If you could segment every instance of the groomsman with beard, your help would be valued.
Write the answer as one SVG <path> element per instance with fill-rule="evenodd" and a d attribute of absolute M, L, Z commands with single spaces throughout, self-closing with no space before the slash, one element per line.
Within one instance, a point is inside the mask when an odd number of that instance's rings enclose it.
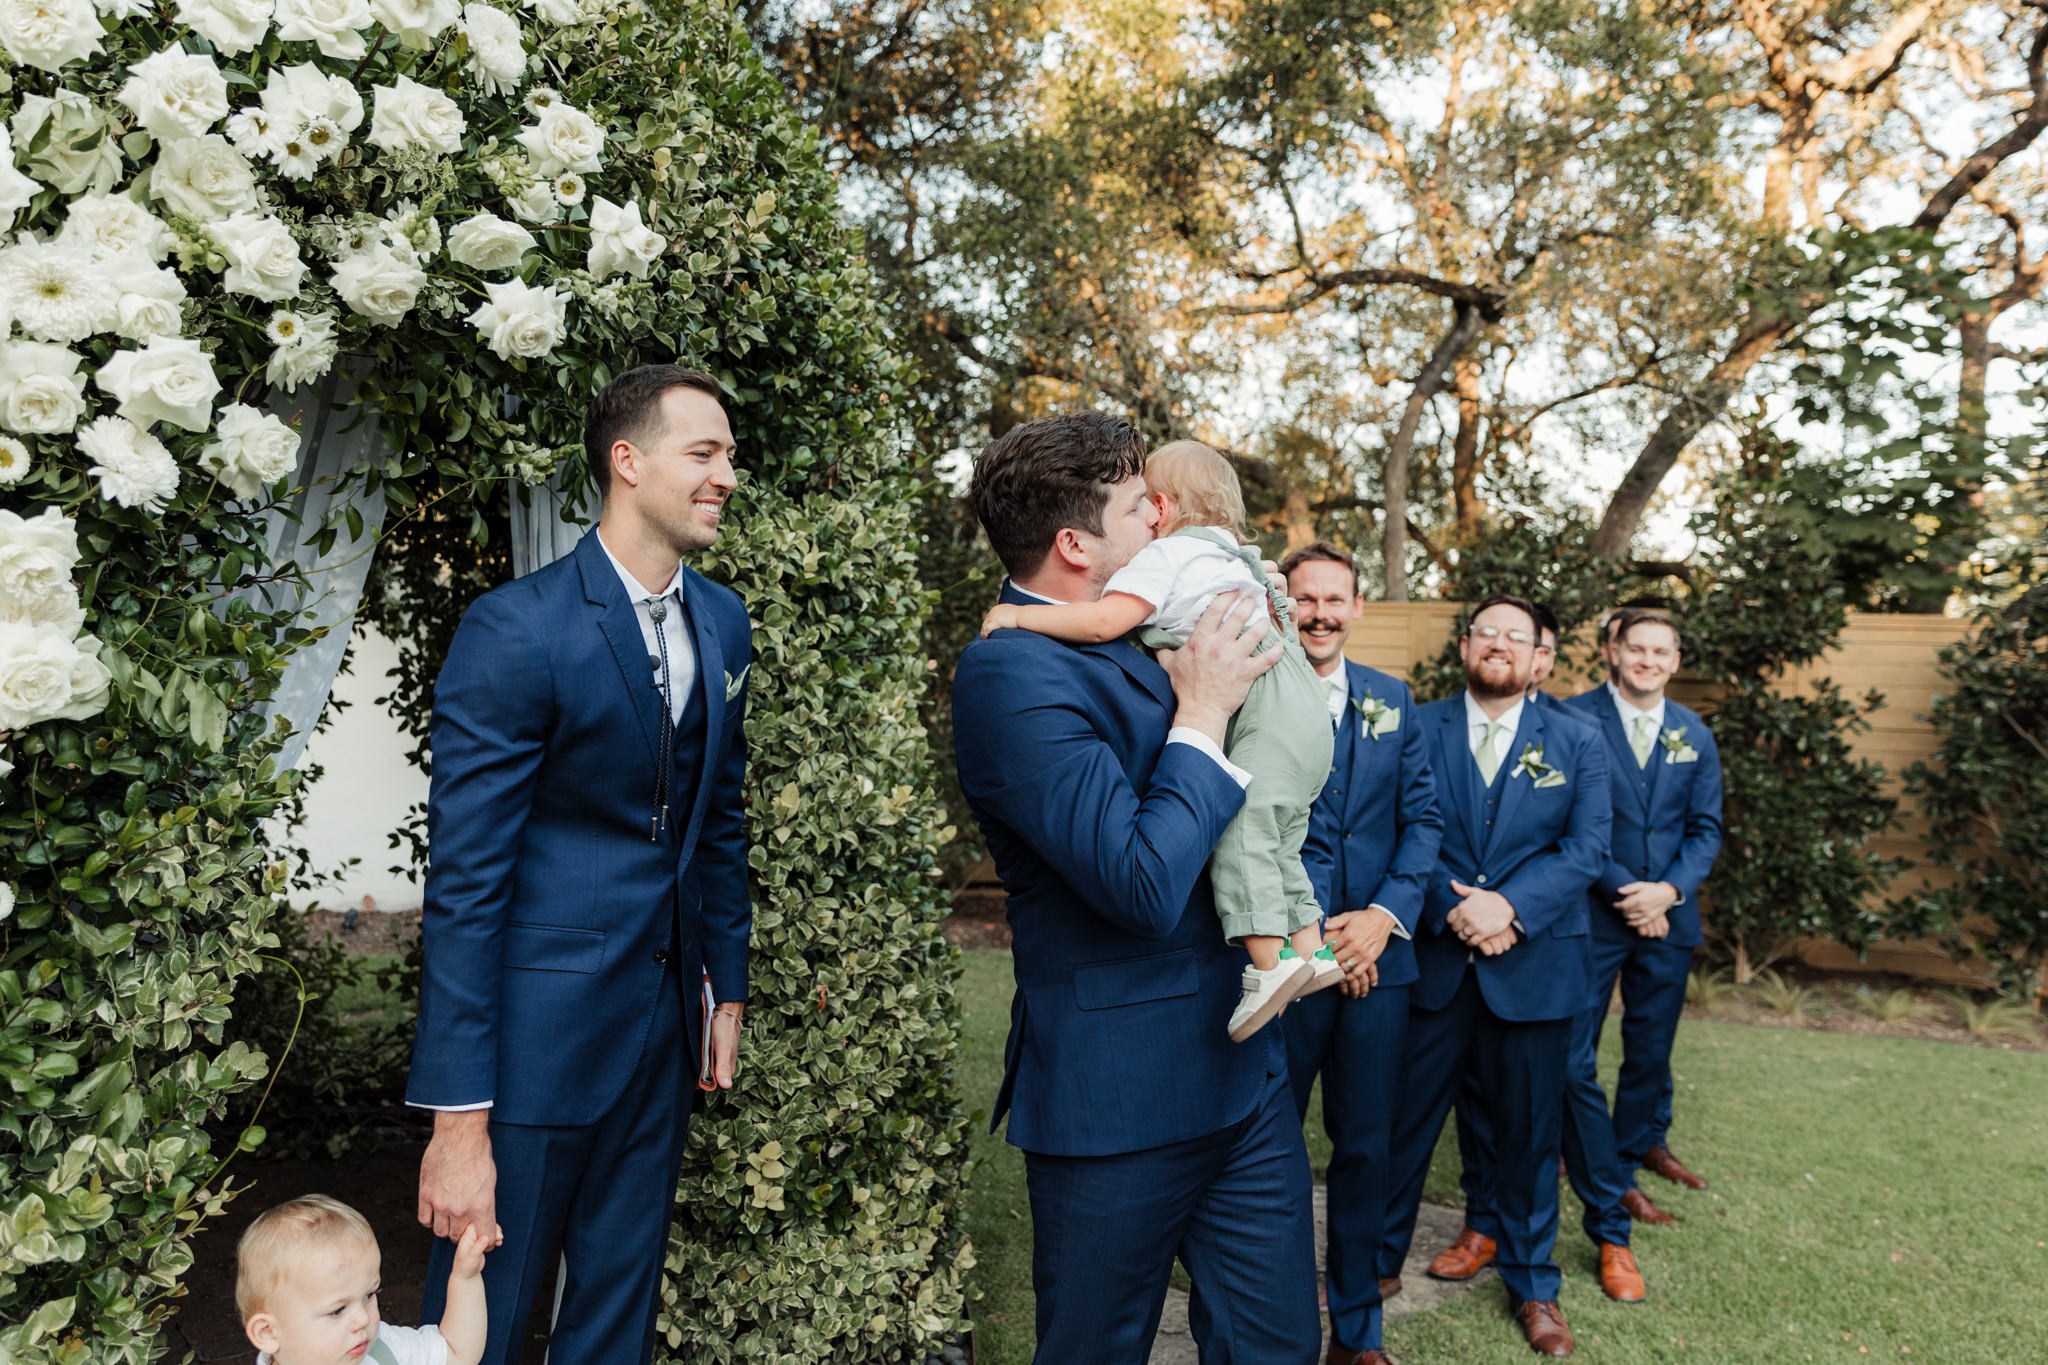
<path fill-rule="evenodd" d="M 1554 1262 L 1563 1099 L 1573 1019 L 1585 1008 L 1587 889 L 1606 862 L 1610 814 L 1603 746 L 1588 727 L 1561 722 L 1526 700 L 1539 634 L 1536 610 L 1522 599 L 1501 596 L 1479 603 L 1460 646 L 1467 687 L 1457 696 L 1422 707 L 1419 715 L 1445 821 L 1444 841 L 1414 938 L 1419 977 L 1413 987 L 1392 1141 L 1392 1189 L 1378 1270 L 1396 1275 L 1408 1249 L 1432 1152 L 1465 1068 L 1474 1065 L 1496 1145 L 1495 1202 L 1500 1214 L 1498 1265 L 1517 1324 L 1534 1350 L 1557 1358 L 1571 1355 L 1574 1340 L 1557 1304 L 1561 1276 Z"/>
<path fill-rule="evenodd" d="M 1575 1182 L 1603 1182 L 1602 1170 L 1614 1166 L 1626 1183 L 1626 1208 L 1638 1221 L 1671 1222 L 1635 1185 L 1633 1173 L 1641 1167 L 1689 1188 L 1704 1189 L 1707 1183 L 1676 1160 L 1668 1147 L 1673 1091 L 1670 1058 L 1694 951 L 1703 941 L 1697 895 L 1717 856 L 1722 836 L 1722 780 L 1716 744 L 1701 716 L 1664 695 L 1681 661 L 1682 640 L 1675 622 L 1659 611 L 1630 609 L 1620 613 L 1611 627 L 1610 681 L 1566 703 L 1603 732 L 1613 793 L 1612 849 L 1589 895 L 1591 975 L 1587 1000 L 1574 1034 L 1565 1153 Z M 1612 1114 L 1594 1069 L 1598 1043 L 1617 978 L 1623 997 L 1623 1059 Z"/>
<path fill-rule="evenodd" d="M 1375 1273 L 1389 1190 L 1389 1142 L 1411 983 L 1417 974 L 1411 939 L 1422 911 L 1425 884 L 1436 867 L 1443 825 L 1416 706 L 1406 683 L 1342 657 L 1345 642 L 1364 605 L 1351 555 L 1320 540 L 1287 556 L 1281 567 L 1297 607 L 1299 638 L 1316 672 L 1325 680 L 1336 738 L 1334 767 L 1314 808 L 1302 857 L 1326 919 L 1325 936 L 1345 973 L 1342 989 L 1297 999 L 1282 1018 L 1296 1108 L 1305 1116 L 1316 1076 L 1323 1076 L 1323 1122 L 1333 1148 L 1328 1170 L 1327 1300 L 1330 1328 L 1329 1365 L 1382 1365 L 1382 1292 L 1398 1292 L 1398 1282 L 1382 1282 Z"/>

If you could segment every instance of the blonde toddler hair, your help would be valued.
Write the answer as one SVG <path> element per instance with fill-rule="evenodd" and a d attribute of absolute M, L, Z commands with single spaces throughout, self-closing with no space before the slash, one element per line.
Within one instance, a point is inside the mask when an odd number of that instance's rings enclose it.
<path fill-rule="evenodd" d="M 1246 513 L 1237 476 L 1227 460 L 1210 446 L 1191 440 L 1176 440 L 1153 452 L 1143 468 L 1148 489 L 1168 495 L 1176 505 L 1172 524 L 1159 528 L 1162 535 L 1194 525 L 1225 527 L 1241 540 Z"/>
<path fill-rule="evenodd" d="M 237 1307 L 244 1321 L 263 1310 L 294 1259 L 307 1248 L 352 1238 L 376 1245 L 375 1235 L 365 1217 L 349 1206 L 328 1196 L 313 1193 L 280 1204 L 259 1215 L 245 1231 L 238 1245 Z"/>

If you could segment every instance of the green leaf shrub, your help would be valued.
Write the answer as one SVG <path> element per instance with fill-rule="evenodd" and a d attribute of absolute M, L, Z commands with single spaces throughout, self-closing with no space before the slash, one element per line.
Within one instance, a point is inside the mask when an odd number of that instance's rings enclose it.
<path fill-rule="evenodd" d="M 1935 758 L 1907 770 L 1907 788 L 1930 823 L 1923 837 L 1930 864 L 1955 872 L 1955 882 L 1938 888 L 1925 884 L 1893 905 L 1892 932 L 1940 940 L 1958 962 L 1986 966 L 2004 989 L 2029 999 L 2040 986 L 2048 949 L 2048 582 L 2035 582 L 2010 602 L 1985 604 L 1968 639 L 1942 650 L 1942 669 L 1951 689 L 1935 699 L 1929 718 L 1939 738 Z"/>

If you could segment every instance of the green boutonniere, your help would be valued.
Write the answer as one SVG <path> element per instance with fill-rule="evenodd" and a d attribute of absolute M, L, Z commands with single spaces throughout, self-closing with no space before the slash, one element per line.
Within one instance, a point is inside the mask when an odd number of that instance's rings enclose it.
<path fill-rule="evenodd" d="M 1661 730 L 1659 741 L 1665 752 L 1664 762 L 1668 764 L 1693 763 L 1699 760 L 1699 752 L 1685 740 L 1689 727 L 1680 726 Z"/>
<path fill-rule="evenodd" d="M 1567 785 L 1567 776 L 1560 770 L 1543 761 L 1544 745 L 1532 741 L 1525 745 L 1510 776 L 1525 776 L 1531 779 L 1534 790 Z"/>
<path fill-rule="evenodd" d="M 1399 709 L 1388 705 L 1374 697 L 1369 691 L 1364 698 L 1351 698 L 1350 705 L 1361 715 L 1361 730 L 1370 739 L 1375 741 L 1400 730 L 1401 714 Z"/>

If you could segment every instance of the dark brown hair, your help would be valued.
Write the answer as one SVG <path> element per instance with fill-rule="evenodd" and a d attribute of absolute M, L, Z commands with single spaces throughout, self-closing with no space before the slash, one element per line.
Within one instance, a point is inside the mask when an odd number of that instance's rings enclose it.
<path fill-rule="evenodd" d="M 1616 646 L 1625 643 L 1631 630 L 1640 624 L 1658 624 L 1671 629 L 1681 654 L 1684 647 L 1684 634 L 1677 621 L 1667 612 L 1653 608 L 1624 608 L 1619 611 L 1611 629 L 1610 640 Z"/>
<path fill-rule="evenodd" d="M 716 378 L 697 370 L 666 364 L 637 367 L 617 376 L 593 397 L 587 409 L 584 427 L 584 443 L 590 474 L 601 499 L 608 496 L 611 477 L 611 447 L 622 439 L 642 446 L 652 439 L 660 419 L 660 406 L 663 396 L 672 389 L 687 388 L 704 393 L 723 404 L 722 390 Z"/>
<path fill-rule="evenodd" d="M 969 493 L 970 502 L 996 554 L 1012 578 L 1031 576 L 1043 563 L 1061 530 L 1069 528 L 1100 536 L 1103 531 L 1102 514 L 1110 487 L 1142 473 L 1147 450 L 1143 438 L 1126 421 L 1098 412 L 1081 412 L 1033 421 L 1012 429 L 987 447 L 976 462 Z"/>
<path fill-rule="evenodd" d="M 1321 561 L 1338 563 L 1350 571 L 1355 595 L 1359 591 L 1356 564 L 1353 555 L 1330 541 L 1318 539 L 1287 554 L 1280 563 L 1279 572 L 1283 578 L 1288 578 L 1296 568 L 1305 563 Z"/>
<path fill-rule="evenodd" d="M 1536 643 L 1540 643 L 1542 620 L 1538 609 L 1534 603 L 1522 597 L 1510 594 L 1496 594 L 1486 598 L 1473 607 L 1466 619 L 1464 633 L 1469 635 L 1472 623 L 1483 612 L 1496 605 L 1508 605 L 1524 613 L 1529 617 Z"/>

